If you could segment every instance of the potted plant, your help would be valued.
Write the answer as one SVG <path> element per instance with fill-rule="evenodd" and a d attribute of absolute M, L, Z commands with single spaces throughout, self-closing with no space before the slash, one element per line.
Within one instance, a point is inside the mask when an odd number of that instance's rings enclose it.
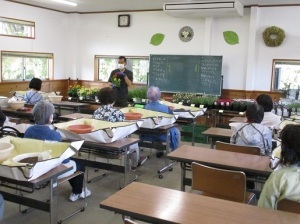
<path fill-rule="evenodd" d="M 88 89 L 84 87 L 81 87 L 78 91 L 78 95 L 80 100 L 81 100 L 85 99 L 87 95 Z"/>
<path fill-rule="evenodd" d="M 214 104 L 218 99 L 218 97 L 216 96 L 206 96 L 207 100 L 207 103 L 208 107 L 206 108 L 211 109 L 212 109 L 212 108 Z"/>
<path fill-rule="evenodd" d="M 134 101 L 134 102 L 138 103 L 142 102 L 142 99 L 147 99 L 147 88 L 145 87 L 140 87 L 136 88 L 129 90 L 128 97 Z"/>
<path fill-rule="evenodd" d="M 287 108 L 290 114 L 295 115 L 300 109 L 300 103 L 292 103 L 288 105 L 287 104 Z"/>
<path fill-rule="evenodd" d="M 91 100 L 95 100 L 95 95 L 97 94 L 98 90 L 98 89 L 94 87 L 92 87 L 84 89 L 86 90 L 86 99 Z"/>
<path fill-rule="evenodd" d="M 196 106 L 194 107 L 199 107 L 201 104 L 201 97 L 199 96 L 197 96 L 191 99 L 191 104 L 194 104 Z"/>
<path fill-rule="evenodd" d="M 70 85 L 67 90 L 67 93 L 69 97 L 78 97 L 78 92 L 81 88 L 81 86 L 77 84 L 78 85 Z"/>

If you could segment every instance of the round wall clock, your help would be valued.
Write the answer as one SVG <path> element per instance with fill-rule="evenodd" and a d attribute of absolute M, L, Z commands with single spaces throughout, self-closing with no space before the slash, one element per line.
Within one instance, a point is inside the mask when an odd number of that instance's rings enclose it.
<path fill-rule="evenodd" d="M 190 42 L 188 41 L 192 40 L 193 36 L 194 36 L 194 32 L 192 28 L 188 26 L 186 26 L 182 27 L 179 31 L 179 39 L 184 42 Z"/>

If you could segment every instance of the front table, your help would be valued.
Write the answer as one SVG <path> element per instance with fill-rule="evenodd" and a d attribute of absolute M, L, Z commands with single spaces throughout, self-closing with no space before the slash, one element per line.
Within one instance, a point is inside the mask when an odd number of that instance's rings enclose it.
<path fill-rule="evenodd" d="M 0 192 L 3 196 L 5 200 L 9 201 L 26 206 L 44 211 L 50 212 L 50 221 L 49 223 L 53 224 L 57 224 L 58 220 L 57 219 L 57 177 L 64 173 L 69 171 L 72 167 L 67 167 L 63 165 L 59 165 L 59 166 L 51 170 L 45 174 L 34 180 L 30 181 L 18 181 L 14 179 L 5 177 L 0 177 L 0 181 L 4 181 L 1 185 Z M 46 182 L 50 181 L 50 185 L 49 189 L 50 193 L 50 198 L 49 202 L 43 201 L 38 200 L 26 197 L 17 193 L 11 193 L 6 190 L 12 187 L 6 183 L 17 185 L 15 187 L 26 187 L 32 189 L 39 187 L 43 184 L 48 183 Z"/>
<path fill-rule="evenodd" d="M 238 153 L 219 150 L 214 150 L 206 148 L 183 145 L 176 150 L 167 155 L 168 158 L 175 160 L 181 163 L 181 190 L 185 192 L 185 186 L 191 186 L 191 179 L 186 177 L 186 171 L 190 169 L 190 164 L 193 162 L 197 162 L 212 167 L 231 170 L 242 171 L 246 173 L 246 175 L 256 175 L 268 178 L 272 171 L 269 167 L 270 158 L 266 156 L 261 156 Z"/>
<path fill-rule="evenodd" d="M 292 213 L 268 209 L 220 199 L 213 198 L 175 190 L 134 182 L 125 188 L 119 191 L 100 203 L 100 208 L 108 209 L 117 213 L 131 217 L 145 222 L 159 224 L 195 224 L 204 223 L 241 224 L 266 223 L 277 224 L 288 223 L 299 223 L 300 215 Z"/>

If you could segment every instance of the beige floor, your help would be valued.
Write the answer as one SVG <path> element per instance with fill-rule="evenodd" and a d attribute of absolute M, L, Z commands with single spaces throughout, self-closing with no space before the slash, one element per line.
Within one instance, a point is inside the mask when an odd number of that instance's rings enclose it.
<path fill-rule="evenodd" d="M 84 212 L 82 212 L 72 217 L 64 222 L 62 223 L 79 224 L 86 223 L 91 224 L 95 223 L 102 224 L 123 224 L 121 215 L 116 214 L 113 212 L 102 209 L 98 206 L 100 202 L 119 190 L 120 180 L 122 183 L 122 175 L 114 172 L 107 172 L 106 176 L 91 183 L 87 184 L 88 188 L 92 191 L 92 195 L 87 198 L 87 206 Z M 138 175 L 137 181 L 150 184 L 178 190 L 180 189 L 180 168 L 179 163 L 175 164 L 173 171 L 168 171 L 163 175 L 163 179 L 159 179 L 157 173 L 158 169 L 164 166 L 164 158 L 156 158 L 154 149 L 153 153 L 143 166 L 139 167 L 134 173 Z M 0 223 L 3 224 L 15 224 L 19 223 L 26 224 L 44 224 L 49 223 L 49 213 L 33 209 L 24 214 L 19 212 L 19 207 L 17 204 L 5 201 L 5 211 L 4 218 Z M 61 218 L 81 205 L 81 201 L 77 202 L 71 202 L 67 200 L 70 193 L 70 187 L 69 183 L 65 183 L 59 186 L 59 192 L 58 211 L 59 218 Z M 40 190 L 34 192 L 32 197 L 43 198 L 47 199 L 48 188 Z M 100 171 L 96 172 L 92 169 L 90 172 L 90 177 L 98 175 Z M 145 155 L 150 155 L 150 150 L 145 148 L 141 153 Z M 208 148 L 211 146 L 207 144 L 195 144 L 199 146 L 200 145 Z M 180 144 L 190 144 L 189 142 L 183 142 Z"/>

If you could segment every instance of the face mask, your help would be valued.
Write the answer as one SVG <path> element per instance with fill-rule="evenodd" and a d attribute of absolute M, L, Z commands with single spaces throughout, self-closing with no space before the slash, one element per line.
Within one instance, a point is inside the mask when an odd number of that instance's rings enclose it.
<path fill-rule="evenodd" d="M 125 67 L 125 65 L 123 64 L 118 64 L 118 69 L 124 69 Z"/>

